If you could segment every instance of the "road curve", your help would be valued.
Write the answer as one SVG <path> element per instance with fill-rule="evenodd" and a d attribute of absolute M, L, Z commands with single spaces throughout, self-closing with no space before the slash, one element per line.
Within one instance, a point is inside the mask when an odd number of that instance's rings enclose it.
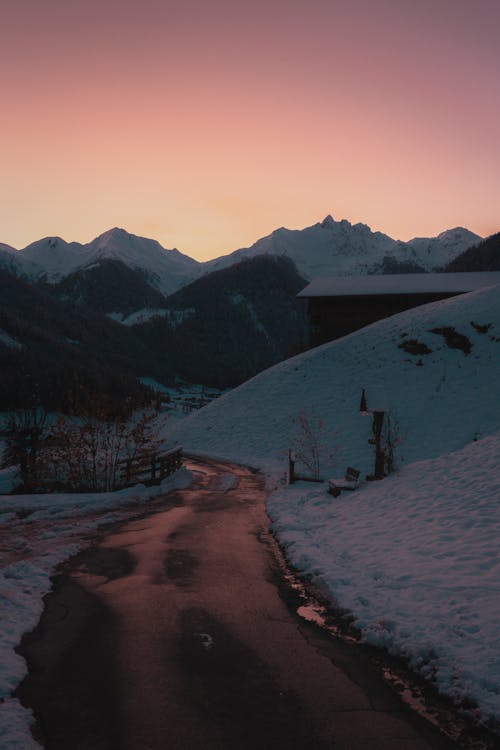
<path fill-rule="evenodd" d="M 38 721 L 36 731 L 48 750 L 279 750 L 430 750 L 456 747 L 408 709 L 354 648 L 334 641 L 326 634 L 300 618 L 286 606 L 275 543 L 269 535 L 263 477 L 245 467 L 201 460 L 190 463 L 197 479 L 191 487 L 167 497 L 156 512 L 107 532 L 99 543 L 69 563 L 56 581 L 38 629 L 24 639 L 21 649 L 31 670 L 18 692 L 21 701 L 33 707 Z"/>

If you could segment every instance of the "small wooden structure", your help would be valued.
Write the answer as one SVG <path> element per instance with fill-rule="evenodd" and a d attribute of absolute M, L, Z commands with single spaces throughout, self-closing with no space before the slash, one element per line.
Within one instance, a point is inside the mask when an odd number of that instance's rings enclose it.
<path fill-rule="evenodd" d="M 321 478 L 303 474 L 298 474 L 295 469 L 295 465 L 298 459 L 295 455 L 292 450 L 289 450 L 288 455 L 288 483 L 291 484 L 298 480 L 314 482 L 318 482 L 319 483 L 323 481 Z"/>
<path fill-rule="evenodd" d="M 339 496 L 342 490 L 355 490 L 359 485 L 359 479 L 360 471 L 351 467 L 347 467 L 345 477 L 340 479 L 329 480 L 328 487 L 328 492 L 335 497 Z"/>
<path fill-rule="evenodd" d="M 160 484 L 162 480 L 182 467 L 182 453 L 183 449 L 179 447 L 163 453 L 144 453 L 132 459 L 123 459 L 120 463 L 120 486 L 127 487 L 140 483 L 147 485 L 151 485 Z"/>

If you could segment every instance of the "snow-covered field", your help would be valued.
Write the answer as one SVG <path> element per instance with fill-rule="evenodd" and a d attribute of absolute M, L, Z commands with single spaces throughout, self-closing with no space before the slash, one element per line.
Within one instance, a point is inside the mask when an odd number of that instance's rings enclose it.
<path fill-rule="evenodd" d="M 304 573 L 313 576 L 352 616 L 364 639 L 408 657 L 413 667 L 451 697 L 476 700 L 482 719 L 500 718 L 500 552 L 497 544 L 500 532 L 500 286 L 414 309 L 374 324 L 358 332 L 277 365 L 170 428 L 170 437 L 189 449 L 259 466 L 268 473 L 275 488 L 268 505 L 275 528 L 292 562 Z M 324 428 L 317 433 L 324 445 L 321 472 L 325 479 L 343 476 L 348 464 L 360 470 L 362 478 L 374 470 L 371 419 L 358 412 L 362 387 L 367 391 L 368 408 L 385 408 L 398 417 L 401 442 L 395 453 L 401 470 L 380 482 L 365 482 L 358 490 L 333 498 L 323 485 L 300 483 L 287 487 L 280 482 L 286 469 L 286 456 L 298 433 L 297 419 L 302 412 L 313 425 L 320 417 Z M 430 352 L 411 354 L 408 350 L 424 351 L 424 343 Z"/>
<path fill-rule="evenodd" d="M 151 487 L 138 486 L 112 493 L 92 494 L 9 495 L 0 495 L 0 750 L 34 750 L 41 747 L 32 739 L 29 729 L 32 718 L 31 712 L 23 708 L 10 694 L 26 674 L 26 665 L 23 658 L 15 653 L 14 649 L 19 643 L 23 634 L 36 626 L 43 608 L 43 597 L 51 588 L 50 578 L 57 564 L 76 553 L 85 544 L 84 538 L 99 527 L 142 512 L 148 499 L 156 495 L 189 485 L 192 478 L 187 469 L 182 469 L 159 486 Z"/>

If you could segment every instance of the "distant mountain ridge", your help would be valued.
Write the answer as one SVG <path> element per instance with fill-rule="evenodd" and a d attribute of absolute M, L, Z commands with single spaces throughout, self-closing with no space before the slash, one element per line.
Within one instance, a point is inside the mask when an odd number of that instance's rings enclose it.
<path fill-rule="evenodd" d="M 402 272 L 401 265 L 408 265 L 408 270 L 431 271 L 443 266 L 472 245 L 482 240 L 479 236 L 461 227 L 448 230 L 433 238 L 415 238 L 407 242 L 398 241 L 380 232 L 374 232 L 365 224 L 351 224 L 348 220 L 335 221 L 329 214 L 323 221 L 301 230 L 277 229 L 248 248 L 243 248 L 204 264 L 206 270 L 219 269 L 248 258 L 263 254 L 285 255 L 294 261 L 299 273 L 308 279 L 323 275 L 360 275 L 373 273 Z"/>
<path fill-rule="evenodd" d="M 199 262 L 181 253 L 176 249 L 169 250 L 164 248 L 155 240 L 139 237 L 117 227 L 102 234 L 86 245 L 75 242 L 68 243 L 60 237 L 48 237 L 32 243 L 23 249 L 10 254 L 9 249 L 0 254 L 0 266 L 33 280 L 44 280 L 50 283 L 57 283 L 68 276 L 102 260 L 119 260 L 133 270 L 139 270 L 151 285 L 164 294 L 169 294 L 188 283 L 199 275 Z"/>
<path fill-rule="evenodd" d="M 300 230 L 280 228 L 249 246 L 207 262 L 201 263 L 175 249 L 166 249 L 155 240 L 139 237 L 117 227 L 105 232 L 87 244 L 66 241 L 59 237 L 46 237 L 18 251 L 6 245 L 0 245 L 0 267 L 32 280 L 43 280 L 53 284 L 95 263 L 105 260 L 119 260 L 133 270 L 140 271 L 145 281 L 164 295 L 171 294 L 197 278 L 212 271 L 228 267 L 243 260 L 266 254 L 287 257 L 295 263 L 298 273 L 308 280 L 320 275 L 348 275 L 436 270 L 443 267 L 470 247 L 480 242 L 482 238 L 466 229 L 457 227 L 430 238 L 415 238 L 407 242 L 398 241 L 380 232 L 374 232 L 365 224 L 352 224 L 346 220 L 336 221 L 329 215 L 323 221 Z"/>

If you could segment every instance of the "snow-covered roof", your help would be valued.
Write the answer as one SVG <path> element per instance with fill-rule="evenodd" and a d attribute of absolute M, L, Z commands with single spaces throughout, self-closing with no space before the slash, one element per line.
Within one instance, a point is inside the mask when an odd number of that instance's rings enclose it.
<path fill-rule="evenodd" d="M 500 284 L 500 272 L 469 272 L 467 273 L 442 273 L 398 274 L 351 276 L 333 276 L 316 278 L 297 295 L 303 298 L 337 296 L 360 296 L 369 295 L 463 293 L 486 287 Z"/>

